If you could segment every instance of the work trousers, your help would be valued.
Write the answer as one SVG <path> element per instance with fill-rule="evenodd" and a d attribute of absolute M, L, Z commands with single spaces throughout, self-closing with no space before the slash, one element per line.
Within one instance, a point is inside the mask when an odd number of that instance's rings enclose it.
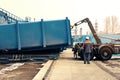
<path fill-rule="evenodd" d="M 85 52 L 84 55 L 84 64 L 87 64 L 85 63 L 90 64 L 90 52 Z"/>

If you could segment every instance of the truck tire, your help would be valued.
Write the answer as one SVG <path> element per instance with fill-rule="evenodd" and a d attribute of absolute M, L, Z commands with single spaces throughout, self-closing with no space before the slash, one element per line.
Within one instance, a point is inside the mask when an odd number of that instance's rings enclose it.
<path fill-rule="evenodd" d="M 112 55 L 112 52 L 110 48 L 106 47 L 105 47 L 101 49 L 100 50 L 100 54 L 99 55 L 101 60 L 107 60 L 111 59 Z"/>
<path fill-rule="evenodd" d="M 79 53 L 78 51 L 78 56 L 80 56 L 80 59 L 83 60 L 84 60 L 83 51 L 83 49 L 80 49 Z"/>

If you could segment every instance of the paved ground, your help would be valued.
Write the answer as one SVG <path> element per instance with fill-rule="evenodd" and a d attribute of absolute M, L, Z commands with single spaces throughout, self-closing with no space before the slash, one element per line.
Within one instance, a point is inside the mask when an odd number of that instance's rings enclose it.
<path fill-rule="evenodd" d="M 96 61 L 91 61 L 91 64 L 83 64 L 83 61 L 81 60 L 75 60 L 73 57 L 73 55 L 71 49 L 69 49 L 61 53 L 60 58 L 54 62 L 54 64 L 47 77 L 46 80 L 119 80 L 120 78 L 120 73 L 119 75 L 120 71 L 120 59 L 116 60 L 111 60 L 106 62 Z M 116 77 L 111 74 L 109 74 L 111 73 L 106 71 L 108 70 L 104 70 L 105 68 L 111 71 L 112 71 L 112 69 L 115 71 L 113 72 L 117 74 L 117 77 Z M 112 68 L 112 65 L 111 64 L 116 64 L 119 67 L 116 67 Z M 99 64 L 101 65 L 96 65 L 95 63 L 97 62 Z M 102 66 L 104 67 L 103 69 L 98 66 Z M 112 63 L 110 64 L 106 64 L 107 63 Z"/>
<path fill-rule="evenodd" d="M 100 68 L 108 73 L 113 76 L 118 80 L 120 80 L 120 57 L 118 58 L 112 58 L 111 60 L 102 62 L 98 61 L 94 61 L 95 64 L 98 64 L 96 65 L 100 67 Z"/>
<path fill-rule="evenodd" d="M 71 49 L 68 49 L 66 50 L 60 54 L 60 58 L 59 59 L 54 61 L 53 64 L 53 65 L 48 75 L 45 79 L 46 80 L 120 80 L 120 58 L 115 58 L 117 57 L 112 58 L 112 60 L 106 61 L 105 62 L 99 61 L 91 61 L 91 64 L 83 64 L 83 61 L 79 59 L 74 59 L 73 56 Z M 33 78 L 37 73 L 42 71 L 42 68 L 44 72 L 44 70 L 42 65 L 38 63 L 33 63 L 29 62 L 31 63 L 24 63 L 4 64 L 0 64 L 0 80 L 32 80 Z M 42 77 L 41 80 L 43 80 Z M 39 75 L 38 78 L 40 77 Z M 39 79 L 34 79 L 37 80 Z"/>

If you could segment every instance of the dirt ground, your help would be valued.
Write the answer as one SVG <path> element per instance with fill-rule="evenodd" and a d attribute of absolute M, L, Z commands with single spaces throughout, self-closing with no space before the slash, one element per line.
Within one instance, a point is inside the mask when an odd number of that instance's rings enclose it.
<path fill-rule="evenodd" d="M 4 74 L 0 74 L 0 80 L 32 80 L 33 78 L 40 69 L 41 68 L 44 66 L 39 63 L 26 63 L 23 65 L 18 67 L 18 68 L 11 71 L 5 72 Z M 0 69 L 2 69 L 3 67 L 7 67 L 10 65 L 6 64 L 8 65 L 4 64 L 2 65 L 0 65 Z"/>

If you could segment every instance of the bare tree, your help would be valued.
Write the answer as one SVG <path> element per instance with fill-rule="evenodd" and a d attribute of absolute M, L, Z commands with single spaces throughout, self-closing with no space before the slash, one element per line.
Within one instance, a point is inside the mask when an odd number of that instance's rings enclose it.
<path fill-rule="evenodd" d="M 105 22 L 105 33 L 108 34 L 109 33 L 109 29 L 111 26 L 110 21 L 110 17 L 106 17 Z"/>
<path fill-rule="evenodd" d="M 116 16 L 112 16 L 112 22 L 111 20 L 112 24 L 111 28 L 112 26 L 112 33 L 115 34 L 118 24 L 118 20 Z"/>
<path fill-rule="evenodd" d="M 115 34 L 115 33 L 117 30 L 118 24 L 119 26 L 118 19 L 116 16 L 108 16 L 107 18 L 106 16 L 105 25 L 105 32 L 106 34 L 110 33 Z"/>

